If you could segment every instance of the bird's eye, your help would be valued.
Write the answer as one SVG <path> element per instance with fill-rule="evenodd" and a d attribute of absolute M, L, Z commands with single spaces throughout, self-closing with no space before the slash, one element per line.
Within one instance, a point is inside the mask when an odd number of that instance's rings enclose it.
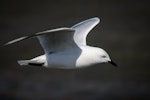
<path fill-rule="evenodd" d="M 103 58 L 106 58 L 106 56 L 104 55 L 100 56 Z"/>

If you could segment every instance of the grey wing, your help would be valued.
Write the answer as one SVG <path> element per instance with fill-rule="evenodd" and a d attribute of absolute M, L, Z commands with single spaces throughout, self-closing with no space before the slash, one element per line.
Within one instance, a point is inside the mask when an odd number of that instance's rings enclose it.
<path fill-rule="evenodd" d="M 86 45 L 86 39 L 87 35 L 100 21 L 100 19 L 96 17 L 94 18 L 92 18 L 81 22 L 71 27 L 71 28 L 75 30 L 75 33 L 74 38 L 75 42 L 79 45 Z"/>
<path fill-rule="evenodd" d="M 39 39 L 40 43 L 43 48 L 46 54 L 47 53 L 59 51 L 72 50 L 76 48 L 78 48 L 78 47 L 74 41 L 73 37 L 74 35 L 75 30 L 68 28 L 59 28 L 57 29 L 49 30 L 47 31 L 39 32 L 33 35 L 29 36 L 25 36 L 11 41 L 5 44 L 6 45 L 12 44 L 20 41 L 34 37 L 37 37 Z"/>
<path fill-rule="evenodd" d="M 60 29 L 55 29 L 55 31 L 51 32 L 48 33 L 50 34 L 40 35 L 37 36 L 40 42 L 40 43 L 42 46 L 46 54 L 47 53 L 61 51 L 66 51 L 73 50 L 78 48 L 79 49 L 75 42 L 73 38 L 75 30 L 68 28 L 58 28 Z"/>

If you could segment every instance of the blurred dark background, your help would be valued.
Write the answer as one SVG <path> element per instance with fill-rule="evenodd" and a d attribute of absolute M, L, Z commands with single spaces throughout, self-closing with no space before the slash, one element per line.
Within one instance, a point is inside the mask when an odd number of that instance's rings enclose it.
<path fill-rule="evenodd" d="M 142 0 L 112 0 L 77 0 L 73 1 L 69 0 L 14 0 L 2 0 L 0 3 L 0 69 L 0 100 L 119 100 L 150 100 L 150 56 L 149 52 L 150 50 L 150 24 L 150 9 L 149 2 Z M 98 64 L 98 65 L 82 69 L 71 70 L 49 69 L 29 66 L 23 67 L 18 65 L 16 61 L 20 59 L 29 59 L 44 53 L 36 38 L 8 46 L 3 46 L 6 42 L 22 36 L 29 35 L 37 32 L 60 27 L 69 27 L 81 21 L 93 17 L 98 17 L 101 19 L 101 23 L 92 30 L 88 36 L 87 40 L 89 45 L 101 47 L 105 49 L 111 56 L 113 60 L 120 66 L 116 68 L 109 64 Z"/>

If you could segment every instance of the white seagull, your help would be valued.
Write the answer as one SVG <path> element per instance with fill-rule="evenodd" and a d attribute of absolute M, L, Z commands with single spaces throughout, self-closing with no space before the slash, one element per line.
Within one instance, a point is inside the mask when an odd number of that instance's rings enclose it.
<path fill-rule="evenodd" d="M 95 18 L 91 18 L 87 20 L 81 22 L 69 28 L 60 28 L 39 32 L 29 36 L 25 36 L 11 41 L 5 44 L 6 45 L 12 44 L 20 41 L 35 37 L 37 37 L 40 43 L 44 50 L 45 54 L 34 58 L 29 60 L 20 60 L 18 61 L 19 65 L 26 65 L 39 66 L 43 66 L 49 68 L 59 68 L 68 69 L 79 68 L 89 66 L 100 63 L 105 63 L 103 62 L 110 63 L 115 66 L 117 66 L 110 58 L 107 52 L 101 48 L 89 46 L 86 43 L 86 38 L 88 34 L 100 21 L 100 19 L 96 17 Z"/>

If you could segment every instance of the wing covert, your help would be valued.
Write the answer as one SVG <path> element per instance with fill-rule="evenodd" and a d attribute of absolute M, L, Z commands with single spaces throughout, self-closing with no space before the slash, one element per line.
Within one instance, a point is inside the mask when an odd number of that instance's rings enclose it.
<path fill-rule="evenodd" d="M 37 37 L 39 40 L 39 41 L 45 52 L 46 53 L 55 52 L 64 51 L 73 50 L 77 48 L 79 49 L 75 42 L 73 38 L 75 30 L 68 28 L 61 28 L 59 29 L 55 29 L 55 31 L 47 31 L 47 34 L 42 35 L 44 34 L 42 33 L 37 33 Z"/>

